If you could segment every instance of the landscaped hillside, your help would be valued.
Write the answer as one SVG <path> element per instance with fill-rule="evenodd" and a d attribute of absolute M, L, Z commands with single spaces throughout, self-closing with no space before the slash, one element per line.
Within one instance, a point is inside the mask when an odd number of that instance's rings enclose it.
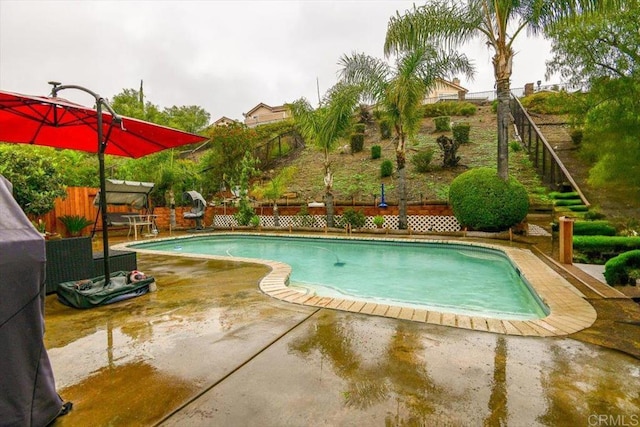
<path fill-rule="evenodd" d="M 449 185 L 454 178 L 468 169 L 483 166 L 496 167 L 497 150 L 496 115 L 489 105 L 478 107 L 476 114 L 468 117 L 458 116 L 451 116 L 452 122 L 465 122 L 471 124 L 469 142 L 460 146 L 457 154 L 460 158 L 458 166 L 451 168 L 442 168 L 442 153 L 435 140 L 442 134 L 452 137 L 451 132 L 436 132 L 433 118 L 423 118 L 421 129 L 417 137 L 407 145 L 407 170 L 409 201 L 416 203 L 427 200 L 447 200 Z M 344 146 L 349 146 L 349 140 L 345 138 L 336 147 L 331 155 L 332 169 L 334 173 L 334 193 L 338 203 L 374 203 L 374 194 L 379 202 L 381 190 L 381 183 L 385 183 L 385 196 L 388 203 L 395 204 L 397 200 L 395 188 L 396 179 L 393 175 L 386 178 L 380 178 L 381 163 L 386 159 L 391 160 L 395 168 L 395 147 L 393 139 L 381 139 L 378 125 L 375 121 L 367 126 L 363 152 L 352 154 L 345 153 Z M 283 166 L 296 166 L 296 173 L 287 187 L 288 191 L 297 193 L 297 201 L 322 201 L 324 193 L 322 155 L 320 151 L 308 144 L 305 149 L 289 157 L 270 173 L 275 174 Z M 526 186 L 534 203 L 544 202 L 546 190 L 541 184 L 523 151 L 516 151 L 512 149 L 510 153 L 510 173 Z M 426 173 L 416 172 L 410 159 L 416 154 L 432 149 L 434 153 L 430 166 Z M 372 145 L 380 145 L 382 150 L 381 159 L 371 159 L 371 149 Z"/>

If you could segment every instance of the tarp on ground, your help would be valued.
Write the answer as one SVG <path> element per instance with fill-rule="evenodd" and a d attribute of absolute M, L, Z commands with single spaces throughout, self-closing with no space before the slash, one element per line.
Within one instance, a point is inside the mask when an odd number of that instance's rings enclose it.
<path fill-rule="evenodd" d="M 55 419 L 62 409 L 63 403 L 56 391 L 54 377 L 44 342 L 45 264 L 46 260 L 44 239 L 31 223 L 13 197 L 11 184 L 0 174 L 0 382 L 0 424 L 14 426 L 45 426 Z"/>

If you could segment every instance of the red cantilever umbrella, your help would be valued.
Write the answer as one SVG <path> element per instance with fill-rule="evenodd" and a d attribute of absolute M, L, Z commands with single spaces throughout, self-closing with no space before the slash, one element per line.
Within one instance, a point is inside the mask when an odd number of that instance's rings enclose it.
<path fill-rule="evenodd" d="M 105 194 L 104 154 L 116 155 L 137 158 L 166 149 L 201 142 L 208 138 L 131 118 L 118 116 L 104 99 L 95 93 L 80 86 L 53 83 L 52 97 L 43 97 L 0 91 L 0 142 L 32 144 L 97 153 L 100 167 L 100 184 L 101 194 Z M 77 89 L 92 95 L 96 102 L 96 108 L 89 108 L 57 97 L 57 93 L 66 89 Z M 100 197 L 100 208 L 103 213 L 102 217 L 103 235 L 105 283 L 109 283 L 109 271 L 108 240 L 106 218 L 106 197 Z M 102 112 L 104 106 L 108 111 Z"/>

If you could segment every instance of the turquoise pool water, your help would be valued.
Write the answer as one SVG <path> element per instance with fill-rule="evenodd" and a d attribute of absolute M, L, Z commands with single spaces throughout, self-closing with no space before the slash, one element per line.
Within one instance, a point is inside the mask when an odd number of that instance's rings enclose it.
<path fill-rule="evenodd" d="M 505 254 L 498 250 L 466 245 L 433 243 L 291 237 L 236 235 L 220 235 L 135 244 L 134 248 L 173 252 L 274 260 L 289 264 L 292 268 L 290 285 L 305 287 L 318 295 L 360 300 L 372 300 L 378 303 L 416 307 L 438 311 L 497 318 L 525 320 L 546 317 L 548 311 Z"/>

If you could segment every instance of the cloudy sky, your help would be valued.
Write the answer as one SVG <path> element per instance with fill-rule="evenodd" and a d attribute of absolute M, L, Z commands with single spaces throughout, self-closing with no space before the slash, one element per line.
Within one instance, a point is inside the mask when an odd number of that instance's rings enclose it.
<path fill-rule="evenodd" d="M 315 106 L 318 80 L 321 95 L 336 82 L 337 62 L 342 54 L 356 51 L 382 58 L 387 22 L 392 15 L 412 7 L 413 2 L 381 0 L 335 1 L 224 1 L 220 0 L 182 1 L 78 1 L 0 0 L 0 90 L 45 96 L 50 92 L 49 80 L 81 85 L 109 98 L 127 88 L 138 89 L 143 79 L 146 99 L 159 107 L 198 105 L 209 111 L 213 122 L 222 116 L 242 120 L 242 114 L 261 102 L 276 106 L 306 96 Z M 547 41 L 522 35 L 516 49 L 512 87 L 523 87 L 525 83 L 543 80 L 549 45 Z M 475 64 L 477 72 L 473 81 L 461 80 L 461 84 L 472 92 L 493 90 L 493 77 L 489 51 L 479 40 L 470 44 L 463 49 Z M 60 96 L 91 106 L 91 99 L 79 92 L 65 91 Z"/>

